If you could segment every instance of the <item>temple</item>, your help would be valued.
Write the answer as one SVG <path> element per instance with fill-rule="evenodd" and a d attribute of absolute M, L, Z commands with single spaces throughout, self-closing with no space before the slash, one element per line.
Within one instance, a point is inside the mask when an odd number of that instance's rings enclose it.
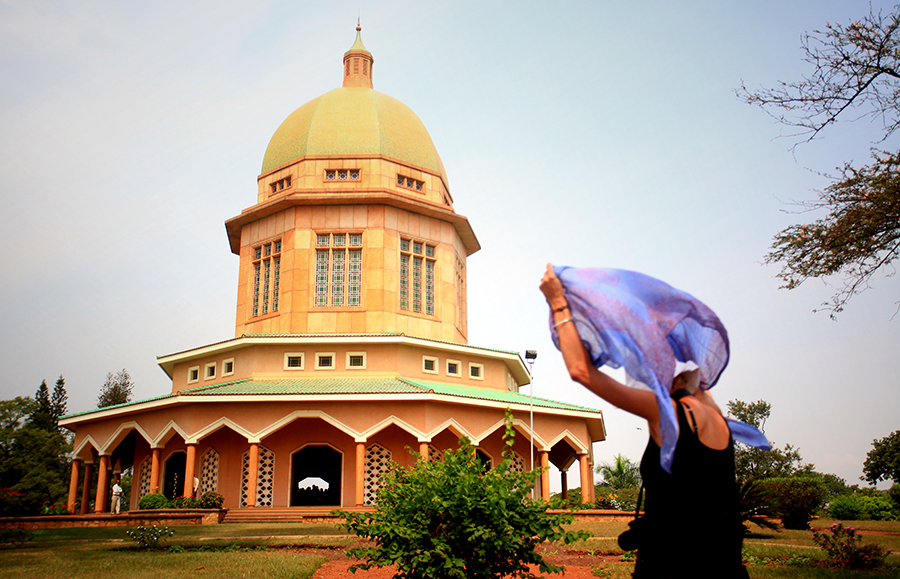
<path fill-rule="evenodd" d="M 554 464 L 561 472 L 564 491 L 567 472 L 575 464 L 585 503 L 593 501 L 592 443 L 606 438 L 601 411 L 520 394 L 519 389 L 530 382 L 529 370 L 517 352 L 467 345 L 467 258 L 481 248 L 468 219 L 454 211 L 447 173 L 424 123 L 405 104 L 373 89 L 374 56 L 364 47 L 358 25 L 356 40 L 342 58 L 343 85 L 304 104 L 287 117 L 273 135 L 264 156 L 254 204 L 225 223 L 230 250 L 240 257 L 234 338 L 158 357 L 158 365 L 172 381 L 171 392 L 146 400 L 67 415 L 59 423 L 75 433 L 68 506 L 71 511 L 106 511 L 111 477 L 132 468 L 131 509 L 148 493 L 159 492 L 171 497 L 218 491 L 228 511 L 277 507 L 363 507 L 374 502 L 380 474 L 395 463 L 406 467 L 416 460 L 438 460 L 446 449 L 456 449 L 459 437 L 469 437 L 486 469 L 500 461 L 505 411 L 512 411 L 516 433 L 513 459 L 518 469 Z M 538 486 L 541 497 L 550 498 L 549 474 L 545 469 Z"/>

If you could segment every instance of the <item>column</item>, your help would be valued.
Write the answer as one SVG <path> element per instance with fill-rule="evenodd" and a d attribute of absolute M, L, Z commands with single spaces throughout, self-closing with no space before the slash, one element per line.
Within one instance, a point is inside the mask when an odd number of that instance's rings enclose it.
<path fill-rule="evenodd" d="M 582 504 L 589 504 L 594 502 L 594 490 L 593 479 L 587 453 L 578 455 L 578 460 L 580 467 L 580 472 L 582 495 Z"/>
<path fill-rule="evenodd" d="M 101 513 L 105 511 L 107 494 L 109 459 L 109 455 L 101 455 L 98 468 L 98 480 L 95 501 L 94 513 Z"/>
<path fill-rule="evenodd" d="M 187 444 L 186 457 L 185 474 L 183 482 L 181 495 L 184 496 L 193 497 L 193 482 L 196 470 L 196 444 Z"/>
<path fill-rule="evenodd" d="M 567 478 L 567 471 L 565 470 L 560 471 L 561 485 L 561 494 L 563 501 L 567 501 L 568 497 Z"/>
<path fill-rule="evenodd" d="M 89 509 L 91 485 L 93 473 L 93 463 L 85 463 L 85 470 L 80 511 L 79 512 L 83 515 L 88 514 Z"/>
<path fill-rule="evenodd" d="M 249 451 L 249 464 L 248 487 L 248 494 L 246 504 L 249 509 L 256 506 L 258 477 L 259 443 L 251 443 Z"/>
<path fill-rule="evenodd" d="M 419 453 L 423 461 L 424 462 L 428 462 L 429 458 L 429 442 L 420 442 L 419 447 Z"/>
<path fill-rule="evenodd" d="M 79 480 L 80 459 L 73 459 L 72 463 L 69 488 L 67 502 L 67 509 L 70 514 L 74 514 L 77 497 L 77 488 Z"/>
<path fill-rule="evenodd" d="M 365 442 L 356 442 L 356 498 L 355 502 L 357 507 L 362 507 L 365 503 Z"/>
<path fill-rule="evenodd" d="M 152 493 L 160 493 L 160 471 L 161 449 L 157 448 L 152 449 L 151 460 L 150 491 Z"/>
<path fill-rule="evenodd" d="M 541 475 L 541 498 L 546 501 L 549 501 L 550 497 L 549 463 L 549 452 L 545 451 L 540 451 Z"/>

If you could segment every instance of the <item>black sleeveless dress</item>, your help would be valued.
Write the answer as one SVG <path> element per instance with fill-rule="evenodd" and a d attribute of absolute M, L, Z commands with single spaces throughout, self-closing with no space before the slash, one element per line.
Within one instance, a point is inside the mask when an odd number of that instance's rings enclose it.
<path fill-rule="evenodd" d="M 735 481 L 734 448 L 733 439 L 724 450 L 715 450 L 703 445 L 688 424 L 683 404 L 679 401 L 676 405 L 680 432 L 674 455 L 672 473 L 665 472 L 660 465 L 660 448 L 651 438 L 643 456 L 640 469 L 645 489 L 644 509 L 647 517 L 647 539 L 637 551 L 634 577 L 641 579 L 659 579 L 689 577 L 699 579 L 709 578 L 724 579 L 748 577 L 741 555 L 744 529 L 739 516 L 737 487 Z M 679 392 L 672 395 L 677 399 L 682 396 Z"/>

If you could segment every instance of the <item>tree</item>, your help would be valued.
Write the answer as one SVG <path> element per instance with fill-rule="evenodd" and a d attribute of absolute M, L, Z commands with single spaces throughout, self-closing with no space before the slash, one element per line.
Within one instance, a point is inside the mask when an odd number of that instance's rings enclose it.
<path fill-rule="evenodd" d="M 863 467 L 864 475 L 863 479 L 873 485 L 882 480 L 891 480 L 895 483 L 900 483 L 900 429 L 883 438 L 873 440 L 872 444 L 873 448 L 868 452 Z"/>
<path fill-rule="evenodd" d="M 768 451 L 737 443 L 735 447 L 735 460 L 736 476 L 739 481 L 745 481 L 779 477 L 785 477 L 797 474 L 810 474 L 813 470 L 813 465 L 804 465 L 798 450 L 789 444 L 780 450 L 772 443 L 772 449 Z M 736 419 L 756 427 L 764 431 L 764 425 L 771 412 L 771 405 L 763 400 L 749 403 L 739 400 L 732 400 L 727 403 L 728 414 Z"/>
<path fill-rule="evenodd" d="M 601 484 L 605 484 L 615 490 L 626 489 L 632 489 L 640 487 L 641 483 L 640 466 L 629 459 L 620 454 L 613 458 L 613 462 L 604 462 L 596 467 L 596 472 L 602 476 L 603 480 Z"/>
<path fill-rule="evenodd" d="M 98 408 L 103 408 L 126 403 L 130 401 L 134 385 L 127 370 L 124 368 L 114 376 L 110 371 L 107 376 L 106 381 L 101 390 L 98 400 Z"/>
<path fill-rule="evenodd" d="M 848 162 L 816 200 L 799 202 L 802 211 L 826 211 L 827 215 L 808 224 L 793 225 L 777 234 L 764 261 L 783 265 L 779 276 L 785 289 L 793 289 L 809 278 L 822 278 L 840 275 L 844 280 L 830 300 L 821 305 L 833 318 L 842 310 L 850 298 L 866 289 L 872 276 L 893 262 L 900 251 L 900 154 L 873 150 L 871 165 L 855 168 Z M 777 88 L 750 92 L 743 84 L 736 94 L 745 102 L 759 106 L 780 123 L 796 129 L 797 144 L 816 139 L 825 128 L 839 120 L 878 119 L 882 124 L 880 141 L 884 141 L 900 127 L 900 5 L 888 17 L 870 7 L 868 15 L 845 26 L 838 23 L 827 23 L 824 30 L 802 35 L 801 46 L 804 60 L 814 68 L 812 74 L 794 82 L 780 82 Z"/>
<path fill-rule="evenodd" d="M 43 380 L 37 391 L 34 398 L 35 404 L 28 422 L 35 427 L 47 431 L 56 428 L 52 416 L 52 404 L 50 398 L 49 390 L 45 380 Z"/>
<path fill-rule="evenodd" d="M 397 565 L 397 576 L 409 579 L 537 577 L 529 568 L 529 564 L 537 565 L 542 573 L 558 572 L 563 569 L 547 563 L 534 549 L 545 540 L 570 542 L 588 536 L 581 532 L 563 531 L 562 525 L 572 521 L 572 515 L 547 513 L 548 504 L 528 498 L 538 471 L 517 472 L 513 469 L 511 457 L 514 430 L 508 414 L 503 459 L 497 467 L 484 471 L 470 442 L 463 438 L 458 449 L 445 451 L 442 460 L 424 460 L 422 456 L 409 470 L 397 466 L 381 477 L 375 512 L 337 512 L 346 519 L 345 526 L 361 537 L 373 539 L 377 546 L 350 549 L 351 556 L 367 559 L 350 570 Z"/>
<path fill-rule="evenodd" d="M 58 421 L 60 417 L 66 414 L 67 410 L 67 401 L 68 399 L 66 390 L 64 377 L 60 375 L 55 385 L 50 402 L 50 412 L 54 427 L 58 428 Z"/>

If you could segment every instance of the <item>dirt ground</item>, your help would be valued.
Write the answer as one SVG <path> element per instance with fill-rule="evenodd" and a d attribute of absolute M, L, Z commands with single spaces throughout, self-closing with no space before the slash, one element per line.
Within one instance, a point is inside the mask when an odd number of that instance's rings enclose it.
<path fill-rule="evenodd" d="M 552 574 L 547 577 L 571 579 L 594 579 L 591 569 L 603 563 L 619 561 L 619 556 L 602 556 L 590 555 L 584 551 L 571 551 L 561 547 L 554 546 L 552 550 L 544 549 L 544 559 L 553 564 L 564 566 L 566 570 L 564 575 Z M 349 559 L 342 549 L 310 549 L 303 552 L 319 554 L 326 557 L 330 560 L 317 570 L 312 579 L 390 579 L 396 571 L 394 567 L 379 568 L 351 573 L 347 568 L 356 561 Z"/>

